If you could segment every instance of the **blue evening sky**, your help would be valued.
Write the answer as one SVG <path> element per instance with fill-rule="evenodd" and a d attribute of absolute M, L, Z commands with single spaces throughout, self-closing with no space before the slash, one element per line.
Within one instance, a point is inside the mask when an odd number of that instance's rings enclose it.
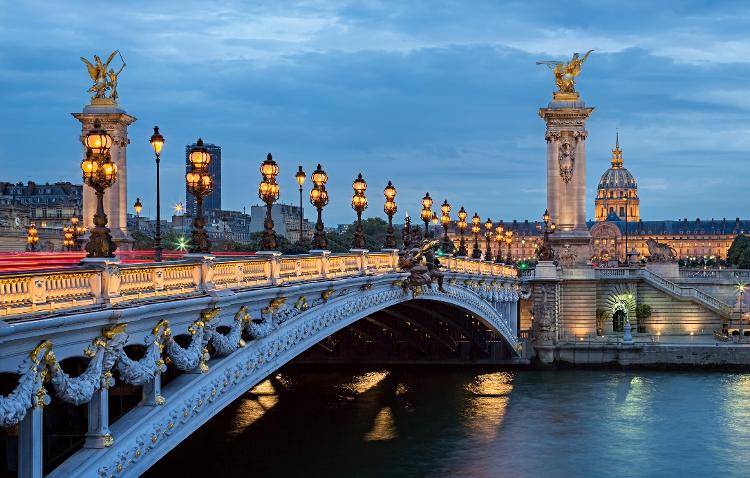
<path fill-rule="evenodd" d="M 282 201 L 297 202 L 294 174 L 300 163 L 309 174 L 319 161 L 329 173 L 330 203 L 325 216 L 329 224 L 351 221 L 351 182 L 360 170 L 369 184 L 370 216 L 382 215 L 382 189 L 390 178 L 398 188 L 399 223 L 405 210 L 417 215 L 419 199 L 427 189 L 439 204 L 444 200 L 495 219 L 536 219 L 545 207 L 545 125 L 536 112 L 549 101 L 554 86 L 550 71 L 535 60 L 568 59 L 572 52 L 594 49 L 577 83 L 587 105 L 597 107 L 588 123 L 588 217 L 593 215 L 593 188 L 609 164 L 615 129 L 619 128 L 625 163 L 638 180 L 643 219 L 747 217 L 750 92 L 750 4 L 745 2 L 587 1 L 550 2 L 420 1 L 169 1 L 87 2 L 26 0 L 6 3 L 0 10 L 0 180 L 80 181 L 79 123 L 69 115 L 88 103 L 89 76 L 79 58 L 121 49 L 128 64 L 120 79 L 120 105 L 139 120 L 131 126 L 128 159 L 129 205 L 138 196 L 153 217 L 153 158 L 147 141 L 156 123 L 166 137 L 162 177 L 164 212 L 184 197 L 184 145 L 199 137 L 223 147 L 223 205 L 234 210 L 257 203 L 258 166 L 270 150 L 281 166 Z"/>

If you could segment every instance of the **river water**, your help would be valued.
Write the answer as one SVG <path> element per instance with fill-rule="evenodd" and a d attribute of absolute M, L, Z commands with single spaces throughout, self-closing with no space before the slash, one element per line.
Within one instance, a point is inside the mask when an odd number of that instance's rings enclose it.
<path fill-rule="evenodd" d="M 228 407 L 153 467 L 148 476 L 280 476 L 335 477 L 429 476 L 434 477 L 750 477 L 750 374 L 730 373 L 579 370 L 533 371 L 445 368 L 433 367 L 423 368 L 384 368 L 362 371 L 340 369 L 286 369 L 270 378 Z"/>

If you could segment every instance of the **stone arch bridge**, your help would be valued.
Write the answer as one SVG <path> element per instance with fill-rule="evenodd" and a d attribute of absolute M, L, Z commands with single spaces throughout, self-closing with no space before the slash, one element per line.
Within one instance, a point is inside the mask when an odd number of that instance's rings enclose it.
<path fill-rule="evenodd" d="M 224 259 L 207 256 L 159 264 L 122 264 L 102 262 L 69 269 L 0 275 L 0 371 L 7 386 L 0 398 L 0 425 L 18 441 L 18 476 L 137 476 L 227 405 L 288 361 L 338 331 L 377 312 L 407 302 L 416 304 L 443 303 L 475 318 L 513 360 L 522 361 L 523 347 L 518 339 L 517 303 L 521 292 L 515 269 L 479 260 L 446 257 L 443 262 L 447 269 L 443 291 L 435 285 L 411 289 L 406 286 L 406 274 L 397 270 L 397 250 L 371 254 L 365 251 L 347 254 L 271 255 Z M 85 443 L 72 448 L 54 463 L 44 447 L 44 410 L 59 403 L 85 407 Z M 142 391 L 139 403 L 113 411 L 110 394 L 120 386 Z M 459 335 L 471 338 L 472 332 L 464 329 Z"/>

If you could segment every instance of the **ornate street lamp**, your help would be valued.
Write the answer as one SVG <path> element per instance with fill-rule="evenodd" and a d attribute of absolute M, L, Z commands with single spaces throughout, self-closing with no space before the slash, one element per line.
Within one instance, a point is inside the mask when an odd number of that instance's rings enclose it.
<path fill-rule="evenodd" d="M 352 249 L 365 249 L 366 246 L 361 218 L 363 212 L 367 207 L 367 200 L 365 193 L 367 185 L 360 172 L 352 185 L 354 192 L 351 203 L 353 208 L 357 214 L 357 220 L 352 245 Z"/>
<path fill-rule="evenodd" d="M 162 148 L 165 141 L 163 136 L 160 134 L 158 126 L 154 126 L 154 132 L 149 141 L 155 154 L 156 168 L 156 218 L 154 244 L 154 262 L 161 262 L 163 249 L 162 245 L 160 211 L 160 157 Z"/>
<path fill-rule="evenodd" d="M 63 247 L 68 251 L 72 250 L 74 245 L 73 232 L 73 226 L 63 226 Z"/>
<path fill-rule="evenodd" d="M 393 215 L 397 212 L 397 207 L 395 202 L 395 198 L 397 193 L 396 188 L 392 185 L 391 181 L 389 181 L 383 192 L 386 200 L 384 206 L 384 211 L 388 217 L 388 225 L 385 238 L 384 245 L 385 248 L 393 249 L 396 248 L 396 244 L 392 222 Z"/>
<path fill-rule="evenodd" d="M 496 263 L 503 263 L 504 257 L 502 251 L 502 246 L 505 240 L 504 237 L 504 228 L 501 221 L 498 225 L 495 230 L 495 239 L 497 243 L 497 249 L 498 247 L 497 254 L 495 260 Z"/>
<path fill-rule="evenodd" d="M 407 211 L 405 214 L 404 225 L 402 231 L 402 237 L 404 250 L 409 250 L 411 246 L 411 220 Z"/>
<path fill-rule="evenodd" d="M 38 231 L 34 223 L 31 223 L 27 229 L 27 250 L 32 252 L 36 251 L 36 248 L 39 242 Z"/>
<path fill-rule="evenodd" d="M 485 229 L 486 247 L 484 259 L 486 261 L 492 261 L 493 259 L 492 253 L 491 242 L 493 232 L 492 232 L 494 224 L 489 217 L 484 224 Z"/>
<path fill-rule="evenodd" d="M 212 178 L 208 170 L 208 166 L 211 160 L 211 156 L 207 148 L 204 147 L 202 139 L 199 138 L 196 145 L 191 148 L 188 156 L 190 164 L 190 170 L 186 175 L 187 190 L 195 197 L 196 203 L 196 214 L 193 222 L 192 241 L 190 248 L 190 253 L 206 253 L 210 252 L 211 244 L 205 229 L 205 220 L 203 212 L 203 199 L 212 191 Z"/>
<path fill-rule="evenodd" d="M 303 224 L 304 220 L 303 205 L 303 185 L 306 179 L 306 175 L 301 165 L 300 165 L 296 174 L 295 173 L 295 178 L 297 182 L 299 187 L 300 209 L 300 218 L 299 241 L 301 245 L 304 239 L 303 234 Z"/>
<path fill-rule="evenodd" d="M 479 235 L 481 231 L 481 219 L 476 212 L 473 217 L 471 222 L 472 224 L 471 231 L 474 238 L 474 241 L 472 253 L 472 258 L 477 259 L 481 259 L 481 250 L 479 244 Z"/>
<path fill-rule="evenodd" d="M 451 216 L 450 218 L 451 206 L 445 199 L 441 207 L 441 222 L 444 230 L 443 241 L 442 239 L 441 249 L 446 253 L 452 253 L 454 246 L 448 235 L 448 229 L 451 223 Z"/>
<path fill-rule="evenodd" d="M 136 217 L 136 230 L 139 230 L 139 222 L 140 214 L 142 210 L 142 203 L 140 202 L 140 198 L 138 197 L 133 205 Z"/>
<path fill-rule="evenodd" d="M 743 299 L 747 284 L 743 282 L 738 282 L 736 285 L 736 290 L 739 297 L 739 331 L 738 342 L 742 342 L 743 338 L 743 322 L 742 311 Z"/>
<path fill-rule="evenodd" d="M 462 205 L 458 213 L 458 219 L 457 226 L 459 230 L 460 236 L 460 241 L 459 248 L 457 254 L 460 257 L 466 257 L 468 254 L 464 235 L 468 225 L 467 221 L 466 221 L 468 214 Z"/>
<path fill-rule="evenodd" d="M 105 190 L 114 184 L 117 178 L 117 166 L 111 161 L 110 150 L 113 142 L 112 138 L 101 126 L 100 121 L 96 120 L 93 128 L 84 137 L 83 142 L 86 149 L 86 156 L 81 165 L 84 183 L 94 189 L 96 195 L 97 205 L 93 220 L 95 226 L 92 230 L 89 240 L 86 245 L 87 257 L 92 258 L 105 258 L 114 257 L 115 245 L 110 234 L 110 230 L 106 226 L 108 221 L 104 210 L 103 199 Z"/>
<path fill-rule="evenodd" d="M 266 205 L 266 216 L 264 222 L 264 228 L 261 240 L 261 249 L 265 251 L 271 251 L 276 250 L 277 246 L 275 233 L 273 229 L 274 225 L 272 217 L 272 207 L 275 201 L 279 199 L 280 191 L 275 179 L 279 172 L 278 164 L 273 159 L 271 153 L 268 153 L 266 160 L 261 164 L 260 171 L 262 175 L 262 180 L 259 184 L 258 194 L 260 199 L 264 201 Z"/>
<path fill-rule="evenodd" d="M 538 229 L 543 232 L 542 246 L 537 250 L 537 257 L 538 261 L 554 261 L 554 251 L 551 246 L 549 238 L 549 235 L 554 233 L 556 229 L 556 224 L 552 222 L 548 210 L 546 210 L 542 217 L 543 221 L 543 225 L 537 225 Z"/>
<path fill-rule="evenodd" d="M 507 245 L 507 252 L 506 263 L 510 265 L 511 264 L 513 263 L 513 260 L 511 252 L 512 241 L 513 235 L 513 231 L 509 230 L 505 232 L 505 241 Z"/>
<path fill-rule="evenodd" d="M 80 236 L 85 232 L 85 228 L 81 225 L 80 226 L 80 221 L 78 217 L 74 215 L 70 220 L 72 228 L 73 234 L 73 239 L 74 243 L 73 245 L 74 249 L 78 249 L 79 247 L 78 241 Z"/>
<path fill-rule="evenodd" d="M 327 175 L 319 163 L 316 170 L 312 174 L 313 187 L 310 193 L 310 201 L 317 211 L 317 218 L 313 240 L 312 248 L 318 250 L 326 250 L 328 247 L 327 240 L 325 235 L 324 226 L 322 219 L 322 209 L 328 204 L 329 200 L 325 185 L 328 179 Z"/>
<path fill-rule="evenodd" d="M 422 210 L 420 216 L 425 225 L 425 238 L 431 237 L 429 230 L 429 222 L 433 216 L 431 209 L 433 202 L 428 191 L 424 197 L 423 197 L 421 202 L 422 206 Z"/>

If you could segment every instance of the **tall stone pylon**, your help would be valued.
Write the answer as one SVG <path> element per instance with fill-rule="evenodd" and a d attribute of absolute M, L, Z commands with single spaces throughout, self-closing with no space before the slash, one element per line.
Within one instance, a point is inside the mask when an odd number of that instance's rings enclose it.
<path fill-rule="evenodd" d="M 102 126 L 113 139 L 113 144 L 110 151 L 112 160 L 117 166 L 117 179 L 113 186 L 105 191 L 104 200 L 104 207 L 112 237 L 119 250 L 131 250 L 134 241 L 127 231 L 127 146 L 130 142 L 128 135 L 128 126 L 136 121 L 135 117 L 128 115 L 118 104 L 116 98 L 109 97 L 101 98 L 93 97 L 90 104 L 86 105 L 81 113 L 70 113 L 81 122 L 82 130 L 80 141 L 93 127 L 95 120 L 99 120 Z M 95 191 L 90 187 L 84 184 L 83 205 L 83 225 L 89 230 L 94 227 L 93 219 L 96 209 L 96 202 Z M 85 146 L 83 153 L 85 157 Z"/>
<path fill-rule="evenodd" d="M 553 98 L 546 108 L 540 108 L 539 114 L 546 124 L 545 138 L 547 142 L 547 206 L 551 219 L 557 226 L 557 233 L 551 236 L 551 241 L 559 258 L 559 262 L 566 265 L 585 264 L 591 257 L 590 241 L 591 237 L 586 224 L 586 121 L 595 108 L 587 107 L 577 91 L 553 93 Z"/>

